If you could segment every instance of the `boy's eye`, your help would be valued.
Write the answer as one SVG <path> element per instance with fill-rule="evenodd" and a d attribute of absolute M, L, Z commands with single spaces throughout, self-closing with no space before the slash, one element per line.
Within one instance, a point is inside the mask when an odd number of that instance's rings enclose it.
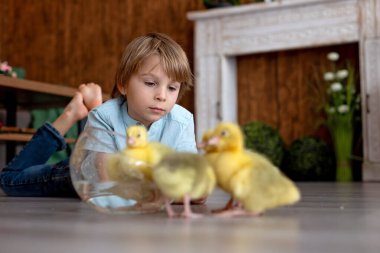
<path fill-rule="evenodd" d="M 228 135 L 228 132 L 224 130 L 220 133 L 220 136 L 224 137 Z"/>
<path fill-rule="evenodd" d="M 176 91 L 178 88 L 174 86 L 169 86 L 169 90 L 172 91 Z"/>
<path fill-rule="evenodd" d="M 145 80 L 145 84 L 148 86 L 153 86 L 156 84 L 154 82 L 146 81 Z"/>

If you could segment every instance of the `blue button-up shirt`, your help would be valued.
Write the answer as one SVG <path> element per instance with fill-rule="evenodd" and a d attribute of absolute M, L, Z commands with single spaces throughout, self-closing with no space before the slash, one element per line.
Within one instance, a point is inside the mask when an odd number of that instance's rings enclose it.
<path fill-rule="evenodd" d="M 129 126 L 141 124 L 129 116 L 127 110 L 127 104 L 125 98 L 116 98 L 107 101 L 100 106 L 93 109 L 89 114 L 84 132 L 88 134 L 88 139 L 86 146 L 92 150 L 96 151 L 109 153 L 121 150 L 126 147 L 126 130 Z M 160 119 L 152 124 L 148 130 L 148 138 L 150 142 L 159 142 L 168 146 L 178 151 L 193 152 L 197 152 L 195 137 L 193 114 L 181 106 L 176 104 L 170 112 Z"/>

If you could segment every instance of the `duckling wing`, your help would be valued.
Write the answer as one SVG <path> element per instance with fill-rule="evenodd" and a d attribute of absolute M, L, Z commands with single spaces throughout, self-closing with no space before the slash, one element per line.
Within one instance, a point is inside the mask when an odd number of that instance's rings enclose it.
<path fill-rule="evenodd" d="M 109 157 L 106 168 L 107 168 L 107 172 L 110 179 L 116 181 L 124 181 L 122 182 L 132 181 L 137 179 L 142 181 L 146 177 L 144 171 L 151 170 L 148 165 L 144 162 L 140 160 L 135 159 L 131 157 L 121 153 L 116 153 Z"/>
<path fill-rule="evenodd" d="M 173 153 L 168 155 L 167 155 L 154 167 L 153 174 L 153 179 L 157 186 L 163 193 L 165 195 L 173 199 L 178 200 L 182 199 L 186 194 L 190 194 L 190 198 L 199 198 L 204 196 L 211 192 L 215 185 L 215 176 L 212 169 L 208 164 L 205 158 L 200 156 L 200 155 L 188 153 Z"/>
<path fill-rule="evenodd" d="M 148 153 L 149 151 L 148 158 L 149 162 L 151 165 L 155 165 L 166 155 L 174 152 L 174 150 L 167 146 L 163 144 L 157 142 L 153 142 L 148 144 Z"/>
<path fill-rule="evenodd" d="M 214 189 L 216 184 L 216 179 L 215 174 L 213 169 L 204 158 L 201 157 L 201 159 L 195 163 L 197 163 L 197 175 L 194 182 L 193 187 L 191 191 L 191 198 L 194 199 L 198 199 L 204 197 L 205 197 L 211 193 Z"/>
<path fill-rule="evenodd" d="M 271 208 L 279 207 L 279 206 L 292 204 L 296 202 L 300 199 L 300 192 L 293 182 L 289 179 L 276 167 L 264 157 L 259 154 L 249 154 L 252 158 L 252 165 L 250 169 L 246 168 L 238 173 L 231 182 L 235 194 L 238 200 L 240 200 L 246 210 L 259 213 Z"/>

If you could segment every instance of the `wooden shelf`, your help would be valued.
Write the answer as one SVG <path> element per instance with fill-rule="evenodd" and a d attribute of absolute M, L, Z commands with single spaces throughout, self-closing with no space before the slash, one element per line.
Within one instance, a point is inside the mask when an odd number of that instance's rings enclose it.
<path fill-rule="evenodd" d="M 17 110 L 24 109 L 29 110 L 35 108 L 64 107 L 71 99 L 77 90 L 78 89 L 66 86 L 35 81 L 15 78 L 0 75 L 0 108 L 5 108 L 7 114 L 6 122 L 4 122 L 5 126 L 17 126 L 16 115 Z M 26 142 L 30 140 L 33 135 L 29 133 L 5 132 L 0 134 L 0 141 L 6 142 L 7 158 L 7 162 L 11 160 L 15 154 L 16 142 Z M 103 101 L 108 100 L 111 95 L 103 93 Z M 74 143 L 76 139 L 66 139 L 66 143 Z"/>
<path fill-rule="evenodd" d="M 17 110 L 24 109 L 29 110 L 35 108 L 64 107 L 69 102 L 77 89 L 65 86 L 15 78 L 0 75 L 0 108 L 5 108 L 7 115 L 6 122 L 4 122 L 5 127 L 13 128 L 17 129 L 16 114 Z M 30 140 L 32 133 L 11 131 L 7 132 L 0 132 L 0 141 L 7 141 L 7 145 L 13 148 L 7 148 L 7 155 L 12 152 L 8 149 L 13 149 L 14 144 L 8 145 L 11 142 L 26 142 Z"/>
<path fill-rule="evenodd" d="M 71 87 L 53 84 L 45 83 L 36 81 L 14 78 L 9 77 L 1 75 L 0 75 L 0 84 L 2 87 L 6 87 L 10 88 L 14 90 L 22 90 L 35 92 L 44 93 L 50 95 L 54 95 L 66 97 L 72 97 L 77 89 Z"/>
<path fill-rule="evenodd" d="M 77 90 L 78 89 L 62 85 L 46 83 L 36 81 L 7 77 L 0 74 L 0 102 L 0 107 L 6 107 L 7 101 L 12 102 L 9 100 L 13 98 L 17 100 L 17 107 L 20 108 L 30 109 L 32 108 L 61 107 L 65 106 L 71 99 Z M 111 97 L 109 94 L 103 93 L 103 101 L 107 100 Z"/>
<path fill-rule="evenodd" d="M 23 142 L 27 142 L 31 139 L 33 135 L 32 134 L 8 133 L 0 133 L 0 141 L 10 141 Z M 71 143 L 75 143 L 76 139 L 74 138 L 66 138 L 66 143 L 71 144 Z"/>
<path fill-rule="evenodd" d="M 69 87 L 38 82 L 36 81 L 25 80 L 14 78 L 12 78 L 0 75 L 0 101 L 5 101 L 0 104 L 1 107 L 6 107 L 8 103 L 12 102 L 11 100 L 15 99 L 16 104 L 17 108 L 27 108 L 25 109 L 34 108 L 40 108 L 65 106 L 70 100 L 75 93 L 76 89 Z"/>
<path fill-rule="evenodd" d="M 7 127 L 0 127 L 0 141 L 4 141 L 23 142 L 28 142 L 36 131 L 36 129 L 31 128 L 27 128 Z M 65 138 L 67 144 L 75 143 L 76 139 L 74 138 Z"/>

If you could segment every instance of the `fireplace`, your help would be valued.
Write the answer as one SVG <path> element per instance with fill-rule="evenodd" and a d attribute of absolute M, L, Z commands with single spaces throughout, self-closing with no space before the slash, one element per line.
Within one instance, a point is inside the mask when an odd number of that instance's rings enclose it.
<path fill-rule="evenodd" d="M 380 181 L 380 108 L 380 63 L 380 8 L 380 2 L 376 0 L 280 0 L 272 3 L 264 3 L 250 4 L 234 7 L 192 12 L 188 13 L 188 19 L 195 21 L 195 102 L 197 134 L 197 139 L 201 139 L 201 134 L 221 121 L 228 121 L 237 122 L 237 97 L 236 56 L 266 52 L 358 42 L 359 48 L 362 103 L 363 143 L 363 153 L 364 159 L 362 171 L 363 181 Z"/>

